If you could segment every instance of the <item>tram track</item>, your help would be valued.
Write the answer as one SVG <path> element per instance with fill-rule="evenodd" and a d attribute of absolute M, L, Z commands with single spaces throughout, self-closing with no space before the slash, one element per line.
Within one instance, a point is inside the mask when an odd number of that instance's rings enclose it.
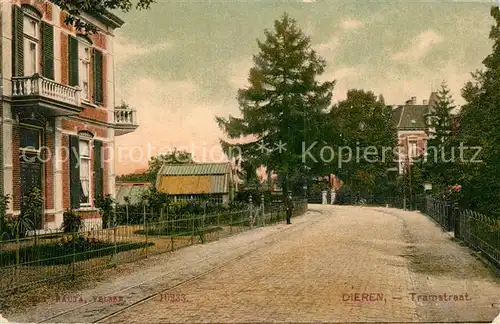
<path fill-rule="evenodd" d="M 160 295 L 200 279 L 205 276 L 237 261 L 242 259 L 255 252 L 273 245 L 281 241 L 279 237 L 284 233 L 280 230 L 267 236 L 253 240 L 249 243 L 232 250 L 232 253 L 246 249 L 253 245 L 259 245 L 259 246 L 229 259 L 210 268 L 177 283 L 169 284 L 167 288 L 161 288 L 157 291 L 151 292 L 144 297 L 141 297 L 127 305 L 119 304 L 111 304 L 101 303 L 95 300 L 84 303 L 75 307 L 58 313 L 42 320 L 36 323 L 69 323 L 71 318 L 77 318 L 81 319 L 86 318 L 85 323 L 101 323 L 132 308 L 155 298 Z M 162 279 L 186 269 L 190 267 L 217 259 L 228 251 L 221 252 L 191 263 L 182 267 L 169 272 L 143 281 L 135 285 L 102 296 L 103 298 L 116 296 L 125 292 L 129 292 L 129 297 L 124 298 L 125 302 L 135 296 L 134 289 L 139 294 L 145 290 L 155 290 L 160 284 L 154 284 Z M 315 220 L 297 224 L 298 226 L 291 227 L 287 232 L 291 231 L 294 232 L 300 231 L 304 226 L 310 226 L 321 221 L 321 219 L 315 219 Z M 323 214 L 318 210 L 309 210 L 309 212 Z"/>

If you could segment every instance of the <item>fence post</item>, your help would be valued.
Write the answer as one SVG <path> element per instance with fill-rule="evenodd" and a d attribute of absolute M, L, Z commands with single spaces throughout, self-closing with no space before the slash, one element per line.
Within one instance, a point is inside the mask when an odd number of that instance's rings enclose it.
<path fill-rule="evenodd" d="M 195 217 L 196 217 L 194 213 L 191 218 L 191 229 L 192 227 L 191 234 L 191 245 L 195 244 L 194 243 L 195 227 Z"/>
<path fill-rule="evenodd" d="M 453 224 L 452 205 L 451 203 L 447 203 L 444 205 L 445 219 L 445 230 L 449 232 L 454 227 Z"/>
<path fill-rule="evenodd" d="M 169 212 L 169 210 L 170 208 L 168 203 L 167 202 L 166 215 L 166 234 L 171 233 L 170 230 Z"/>
<path fill-rule="evenodd" d="M 114 247 L 113 258 L 115 261 L 116 263 L 117 253 L 117 223 L 116 210 L 116 206 L 112 205 L 113 211 L 113 233 Z"/>
<path fill-rule="evenodd" d="M 16 230 L 16 259 L 15 278 L 15 285 L 13 286 L 17 287 L 19 281 L 20 253 L 20 233 L 21 220 L 18 218 L 21 216 L 18 216 Z"/>
<path fill-rule="evenodd" d="M 262 192 L 261 197 L 261 206 L 262 214 L 261 212 L 262 216 L 262 226 L 265 226 L 266 225 L 265 208 L 264 195 Z"/>
<path fill-rule="evenodd" d="M 204 244 L 205 238 L 205 226 L 206 212 L 206 208 L 207 202 L 205 201 L 204 203 L 204 207 L 202 219 L 202 227 L 201 234 L 203 235 L 202 244 Z"/>
<path fill-rule="evenodd" d="M 253 207 L 252 196 L 250 196 L 249 199 L 249 207 L 250 215 L 249 219 L 250 223 L 250 228 L 254 227 L 253 226 Z"/>
<path fill-rule="evenodd" d="M 460 228 L 461 216 L 460 210 L 456 204 L 453 207 L 453 214 L 455 222 L 454 225 L 454 237 L 456 238 L 460 238 L 461 236 Z"/>
<path fill-rule="evenodd" d="M 144 203 L 143 208 L 143 223 L 145 234 L 145 244 L 146 244 L 145 248 L 146 254 L 146 259 L 148 255 L 148 231 L 146 219 L 146 203 Z"/>
<path fill-rule="evenodd" d="M 126 210 L 126 223 L 128 227 L 129 224 L 129 202 L 127 202 L 125 206 Z"/>
<path fill-rule="evenodd" d="M 163 228 L 164 230 L 163 224 L 164 226 L 163 219 L 163 215 L 165 204 L 162 204 L 161 209 L 160 207 L 159 224 L 160 233 L 158 234 L 163 234 Z"/>
<path fill-rule="evenodd" d="M 72 267 L 72 280 L 75 280 L 76 270 L 76 240 L 75 229 L 72 229 L 72 246 L 73 250 Z"/>
<path fill-rule="evenodd" d="M 233 212 L 230 211 L 230 225 L 229 223 L 230 227 L 230 234 L 232 234 L 233 220 Z"/>
<path fill-rule="evenodd" d="M 220 212 L 218 212 L 217 215 L 217 240 L 220 240 Z"/>

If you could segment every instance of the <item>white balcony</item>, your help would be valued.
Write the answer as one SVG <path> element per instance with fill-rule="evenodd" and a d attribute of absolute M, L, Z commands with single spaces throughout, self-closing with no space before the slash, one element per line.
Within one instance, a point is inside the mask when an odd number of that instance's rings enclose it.
<path fill-rule="evenodd" d="M 36 74 L 32 76 L 12 77 L 12 97 L 14 107 L 28 107 L 45 111 L 46 113 L 58 115 L 69 115 L 78 114 L 82 109 L 80 105 L 80 88 L 64 85 Z"/>
<path fill-rule="evenodd" d="M 118 136 L 126 134 L 134 131 L 138 126 L 136 118 L 136 110 L 128 107 L 124 105 L 119 107 L 115 107 L 114 113 L 115 135 Z"/>

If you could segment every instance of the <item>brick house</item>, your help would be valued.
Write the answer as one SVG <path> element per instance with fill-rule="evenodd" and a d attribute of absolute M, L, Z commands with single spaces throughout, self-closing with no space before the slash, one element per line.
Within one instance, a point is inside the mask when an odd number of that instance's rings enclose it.
<path fill-rule="evenodd" d="M 393 106 L 392 114 L 393 122 L 397 130 L 399 157 L 397 170 L 399 174 L 403 173 L 407 163 L 411 162 L 412 159 L 422 155 L 424 153 L 429 134 L 433 130 L 429 128 L 428 114 L 432 111 L 434 103 L 437 99 L 437 92 L 432 92 L 428 100 L 423 100 L 422 104 L 418 104 L 416 97 L 413 97 L 403 105 Z"/>
<path fill-rule="evenodd" d="M 19 215 L 24 198 L 34 186 L 40 188 L 44 199 L 44 214 L 35 224 L 37 230 L 58 229 L 62 223 L 64 210 L 71 208 L 78 211 L 87 222 L 95 222 L 100 217 L 94 201 L 98 196 L 109 194 L 115 196 L 114 153 L 114 137 L 134 131 L 137 127 L 135 111 L 127 107 L 115 107 L 114 92 L 113 32 L 125 23 L 113 14 L 99 15 L 83 13 L 82 18 L 96 26 L 100 32 L 92 35 L 83 35 L 64 23 L 66 14 L 54 3 L 44 0 L 8 0 L 0 3 L 0 75 L 2 89 L 0 93 L 1 113 L 0 139 L 3 167 L 0 173 L 0 191 L 13 197 L 7 214 Z"/>

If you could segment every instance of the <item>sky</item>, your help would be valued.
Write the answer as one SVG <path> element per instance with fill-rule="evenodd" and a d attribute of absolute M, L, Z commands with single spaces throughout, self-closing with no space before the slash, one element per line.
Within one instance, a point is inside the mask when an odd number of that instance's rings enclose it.
<path fill-rule="evenodd" d="M 222 161 L 223 157 L 218 143 L 223 134 L 215 123 L 214 116 L 240 115 L 236 98 L 237 90 L 246 86 L 249 69 L 253 66 L 252 56 L 258 53 L 257 39 L 264 40 L 264 30 L 273 28 L 273 23 L 287 11 L 306 35 L 311 37 L 311 45 L 327 62 L 327 68 L 320 80 L 335 80 L 334 101 L 345 99 L 348 88 L 365 89 L 383 95 L 387 104 L 402 104 L 411 97 L 416 97 L 419 103 L 428 98 L 432 89 L 436 89 L 443 80 L 447 82 L 457 105 L 464 104 L 459 92 L 464 83 L 471 79 L 470 73 L 482 67 L 482 61 L 493 49 L 488 36 L 493 20 L 489 15 L 490 7 L 495 1 L 342 1 L 273 1 L 232 0 L 228 1 L 157 1 L 149 11 L 135 11 L 119 14 L 126 24 L 115 33 L 115 100 L 118 105 L 122 99 L 136 110 L 139 126 L 136 131 L 116 138 L 115 162 L 117 175 L 133 172 L 137 169 L 146 168 L 150 156 L 184 149 L 192 153 L 197 162 Z"/>

